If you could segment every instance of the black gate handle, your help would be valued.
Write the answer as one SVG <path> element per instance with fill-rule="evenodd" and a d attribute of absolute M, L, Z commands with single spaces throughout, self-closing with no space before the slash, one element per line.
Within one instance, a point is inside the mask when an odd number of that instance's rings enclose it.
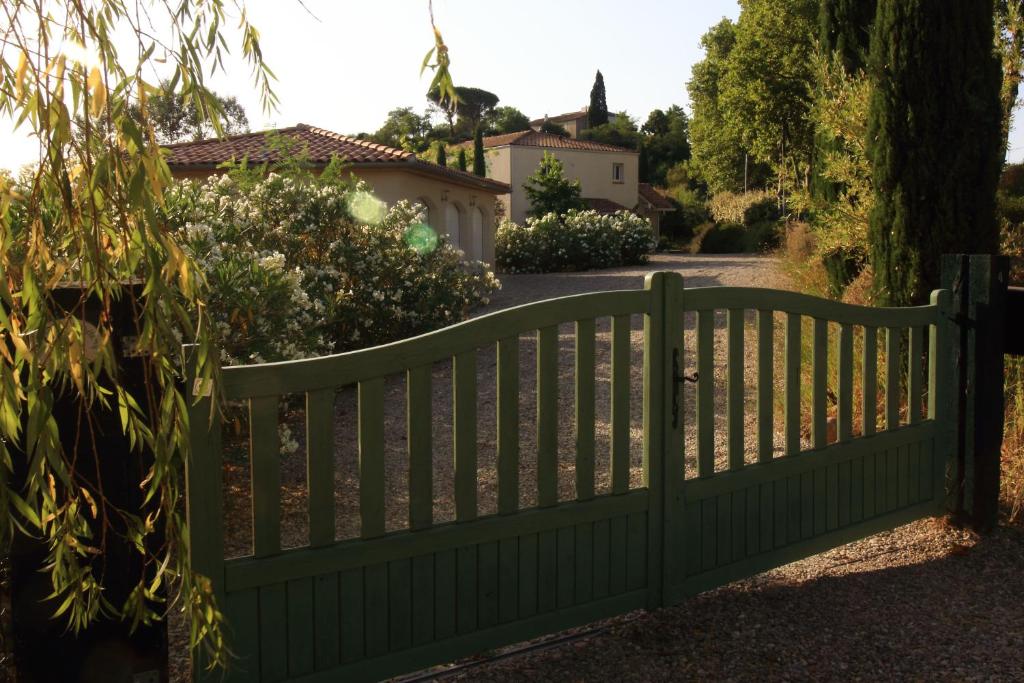
<path fill-rule="evenodd" d="M 677 347 L 672 354 L 672 380 L 673 384 L 672 407 L 672 429 L 678 428 L 680 409 L 680 404 L 679 400 L 681 387 L 684 382 L 698 383 L 699 376 L 696 371 L 689 375 L 683 374 L 680 367 L 680 353 Z"/>

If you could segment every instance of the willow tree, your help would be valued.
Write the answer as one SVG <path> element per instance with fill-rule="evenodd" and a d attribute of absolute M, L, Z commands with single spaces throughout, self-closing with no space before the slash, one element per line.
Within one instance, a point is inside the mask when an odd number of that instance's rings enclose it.
<path fill-rule="evenodd" d="M 870 66 L 873 87 L 869 107 L 867 155 L 871 163 L 875 202 L 870 218 L 869 232 L 876 293 L 881 301 L 898 305 L 923 302 L 938 283 L 941 254 L 957 252 L 996 253 L 999 233 L 995 212 L 995 193 L 1002 161 L 1000 88 L 1001 68 L 993 46 L 993 0 L 955 0 L 944 4 L 942 13 L 926 0 L 880 0 L 871 41 Z"/>
<path fill-rule="evenodd" d="M 223 113 L 204 76 L 222 65 L 230 44 L 235 44 L 248 64 L 265 109 L 274 107 L 273 76 L 263 59 L 258 31 L 250 24 L 240 1 L 192 0 L 129 2 L 122 0 L 5 0 L 0 11 L 0 115 L 16 122 L 21 132 L 39 141 L 38 164 L 18 181 L 0 174 L 0 543 L 7 550 L 16 534 L 44 539 L 49 553 L 40 569 L 51 578 L 53 613 L 77 631 L 102 617 L 138 622 L 162 618 L 167 609 L 159 588 L 171 581 L 180 588 L 174 600 L 188 612 L 191 646 L 201 646 L 210 665 L 224 664 L 228 655 L 219 611 L 206 578 L 191 571 L 181 472 L 190 457 L 187 403 L 182 391 L 183 341 L 197 345 L 194 360 L 201 384 L 217 390 L 216 343 L 203 307 L 204 285 L 199 269 L 161 220 L 164 192 L 171 178 L 158 144 L 149 103 L 155 95 L 182 97 L 220 132 Z M 76 453 L 61 444 L 87 443 L 94 436 L 94 418 L 102 411 L 116 411 L 133 456 L 148 464 L 138 483 L 148 500 L 146 513 L 112 506 L 101 482 L 76 469 Z M 114 604 L 103 591 L 104 545 L 108 531 L 124 535 L 138 554 L 142 570 L 126 601 Z M 128 299 L 138 332 L 135 350 L 143 366 L 144 387 L 136 388 L 118 365 L 114 347 L 113 304 Z M 431 87 L 452 94 L 447 49 L 435 27 L 435 45 L 422 64 L 434 72 Z M 80 408 L 77 421 L 58 422 L 53 413 L 58 399 L 72 399 Z M 82 295 L 70 308 L 57 302 L 56 290 L 71 281 Z M 84 323 L 86 302 L 103 311 L 91 326 Z"/>

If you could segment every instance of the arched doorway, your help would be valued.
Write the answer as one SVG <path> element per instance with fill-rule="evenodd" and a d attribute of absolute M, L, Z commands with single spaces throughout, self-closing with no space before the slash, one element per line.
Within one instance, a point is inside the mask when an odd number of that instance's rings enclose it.
<path fill-rule="evenodd" d="M 483 260 L 483 215 L 481 210 L 477 207 L 473 207 L 470 212 L 470 233 L 469 257 L 473 260 Z"/>
<path fill-rule="evenodd" d="M 458 207 L 453 203 L 448 202 L 445 206 L 445 227 L 451 244 L 457 248 L 463 249 L 463 242 L 461 238 L 460 225 L 460 212 Z"/>

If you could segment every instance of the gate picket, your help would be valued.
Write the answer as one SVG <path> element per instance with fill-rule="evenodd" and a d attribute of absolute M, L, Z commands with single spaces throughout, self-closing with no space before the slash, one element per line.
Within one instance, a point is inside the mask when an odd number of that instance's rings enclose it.
<path fill-rule="evenodd" d="M 950 341 L 949 292 L 937 291 L 928 306 L 896 309 L 866 308 L 782 291 L 719 287 L 685 290 L 677 274 L 649 276 L 643 290 L 577 295 L 508 309 L 395 344 L 317 359 L 223 369 L 221 390 L 226 401 L 248 402 L 253 534 L 249 556 L 224 559 L 220 427 L 202 423 L 212 399 L 196 396 L 190 409 L 192 457 L 186 470 L 193 568 L 207 575 L 224 611 L 230 645 L 240 658 L 229 680 L 363 680 L 378 679 L 640 608 L 672 604 L 690 595 L 935 512 L 945 504 L 945 469 L 954 441 L 948 405 Z M 281 539 L 282 489 L 278 431 L 281 396 L 305 396 L 309 543 Z M 358 538 L 336 541 L 334 406 L 335 393 L 354 386 L 357 394 Z M 397 482 L 408 503 L 407 528 L 389 532 L 385 489 L 385 376 L 405 377 L 407 477 Z M 450 362 L 454 488 L 454 522 L 435 521 L 433 369 L 438 362 Z M 573 456 L 573 495 L 559 499 L 559 329 L 574 324 Z M 536 335 L 536 445 L 537 481 L 520 482 L 520 335 Z M 598 376 L 597 323 L 611 319 L 608 492 L 597 492 Z M 630 475 L 633 315 L 644 315 L 643 478 L 638 486 Z M 478 435 L 479 350 L 495 344 L 494 466 L 480 461 Z M 684 315 L 696 313 L 696 453 L 684 453 L 682 403 Z M 752 310 L 756 325 L 756 449 L 756 462 L 745 462 L 745 312 Z M 715 469 L 715 321 L 724 311 L 725 321 L 725 467 Z M 781 390 L 784 457 L 775 457 L 775 314 L 783 314 Z M 809 342 L 810 445 L 801 442 L 801 390 L 804 341 Z M 855 418 L 853 354 L 862 338 L 860 422 Z M 829 325 L 836 326 L 836 395 L 829 395 Z M 479 514 L 477 498 L 495 478 L 496 514 Z M 885 390 L 878 394 L 878 328 L 885 331 Z M 218 675 L 198 668 L 194 678 L 211 681 Z M 834 404 L 837 434 L 830 439 L 829 419 Z M 688 471 L 686 456 L 695 457 L 696 471 Z M 805 317 L 812 337 L 801 338 Z"/>

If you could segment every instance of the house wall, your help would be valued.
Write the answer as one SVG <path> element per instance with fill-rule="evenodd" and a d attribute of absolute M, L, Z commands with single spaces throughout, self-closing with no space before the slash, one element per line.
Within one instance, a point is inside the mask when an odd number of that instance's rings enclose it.
<path fill-rule="evenodd" d="M 628 209 L 635 207 L 638 201 L 638 154 L 634 152 L 616 152 L 576 150 L 520 146 L 508 146 L 496 149 L 495 158 L 505 158 L 497 153 L 502 152 L 508 155 L 508 177 L 498 177 L 498 164 L 493 165 L 495 179 L 510 184 L 513 189 L 511 196 L 506 195 L 502 200 L 508 202 L 508 215 L 515 222 L 523 222 L 530 207 L 528 199 L 522 188 L 528 177 L 536 171 L 545 151 L 551 153 L 563 163 L 566 178 L 580 180 L 582 197 L 609 199 Z M 612 163 L 622 163 L 624 167 L 623 183 L 612 182 Z"/>
<path fill-rule="evenodd" d="M 371 185 L 375 195 L 390 206 L 403 199 L 413 202 L 420 202 L 427 207 L 427 223 L 440 234 L 448 234 L 451 225 L 454 244 L 464 251 L 468 258 L 481 260 L 493 266 L 494 262 L 494 219 L 497 197 L 493 194 L 484 190 L 460 186 L 440 179 L 391 168 L 360 168 L 352 168 L 353 173 Z M 184 172 L 173 172 L 175 178 L 202 178 L 217 174 L 216 169 Z"/>

